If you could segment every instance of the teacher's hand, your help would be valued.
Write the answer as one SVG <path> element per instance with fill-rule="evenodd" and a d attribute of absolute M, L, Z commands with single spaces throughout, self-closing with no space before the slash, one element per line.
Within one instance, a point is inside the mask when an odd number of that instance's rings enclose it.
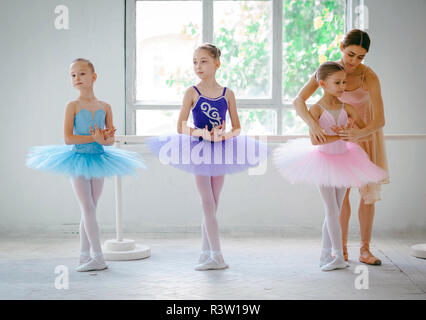
<path fill-rule="evenodd" d="M 361 129 L 355 128 L 345 128 L 347 129 L 340 130 L 338 133 L 339 136 L 342 140 L 350 142 L 354 142 L 361 138 L 362 137 L 362 133 Z"/>

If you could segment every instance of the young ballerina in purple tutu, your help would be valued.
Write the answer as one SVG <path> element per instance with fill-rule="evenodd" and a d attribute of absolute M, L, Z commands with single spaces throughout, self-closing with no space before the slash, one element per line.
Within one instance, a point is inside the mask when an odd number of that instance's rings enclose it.
<path fill-rule="evenodd" d="M 178 134 L 151 138 L 147 139 L 147 146 L 160 160 L 164 164 L 169 164 L 180 169 L 194 174 L 197 188 L 201 198 L 203 209 L 203 217 L 201 226 L 202 240 L 201 254 L 195 270 L 223 269 L 228 267 L 223 258 L 220 244 L 218 223 L 216 217 L 220 193 L 224 183 L 224 175 L 245 171 L 252 167 L 256 167 L 267 157 L 267 149 L 266 145 L 256 140 L 240 134 L 240 124 L 238 116 L 235 97 L 233 91 L 218 84 L 215 77 L 217 70 L 220 66 L 220 50 L 214 45 L 207 43 L 196 48 L 193 57 L 194 71 L 201 80 L 198 85 L 188 88 L 185 93 L 177 127 Z M 225 123 L 227 110 L 232 124 L 232 129 L 227 133 Z M 189 127 L 187 123 L 191 111 L 195 128 Z"/>
<path fill-rule="evenodd" d="M 70 67 L 70 74 L 73 87 L 79 90 L 80 94 L 77 99 L 68 103 L 65 110 L 64 133 L 65 144 L 59 145 L 36 146 L 31 148 L 26 161 L 28 167 L 44 171 L 67 175 L 69 177 L 81 209 L 80 232 L 80 256 L 79 265 L 75 270 L 80 272 L 86 271 L 107 269 L 101 248 L 99 230 L 96 218 L 96 211 L 97 203 L 102 191 L 105 177 L 119 175 L 135 174 L 137 168 L 145 168 L 143 161 L 138 153 L 126 151 L 113 147 L 115 131 L 111 107 L 108 103 L 99 100 L 95 97 L 93 87 L 97 77 L 93 65 L 89 60 L 80 58 L 73 61 Z M 93 252 L 93 258 L 90 254 L 91 248 Z"/>
<path fill-rule="evenodd" d="M 308 110 L 312 116 L 327 133 L 325 143 L 319 143 L 311 133 L 311 139 L 297 139 L 282 145 L 274 150 L 273 161 L 282 175 L 291 182 L 307 182 L 318 186 L 326 212 L 322 233 L 322 251 L 320 259 L 321 270 L 326 271 L 344 268 L 348 266 L 344 259 L 342 244 L 342 237 L 339 217 L 347 187 L 362 187 L 368 183 L 380 181 L 387 176 L 387 172 L 372 163 L 364 150 L 357 144 L 344 141 L 335 133 L 339 130 L 346 128 L 350 116 L 359 128 L 364 128 L 365 124 L 353 106 L 343 103 L 338 99 L 344 92 L 346 75 L 343 67 L 335 62 L 326 62 L 321 65 L 316 73 L 317 81 L 324 91 L 323 97 Z M 332 256 L 332 248 L 336 256 Z"/>

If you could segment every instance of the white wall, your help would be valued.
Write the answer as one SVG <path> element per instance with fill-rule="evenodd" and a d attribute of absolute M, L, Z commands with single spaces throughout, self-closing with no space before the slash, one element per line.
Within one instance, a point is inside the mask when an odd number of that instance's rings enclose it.
<path fill-rule="evenodd" d="M 378 75 L 381 81 L 383 97 L 386 109 L 385 114 L 387 123 L 384 129 L 385 133 L 425 133 L 426 105 L 426 100 L 424 95 L 426 86 L 426 61 L 424 53 L 426 48 L 425 38 L 426 26 L 426 0 L 410 0 L 406 1 L 390 0 L 364 0 L 370 14 L 368 31 L 372 41 L 370 51 L 366 59 L 366 64 L 372 67 Z"/>
<path fill-rule="evenodd" d="M 0 82 L 2 96 L 0 133 L 3 139 L 3 152 L 0 158 L 2 182 L 0 186 L 0 232 L 51 232 L 58 231 L 77 232 L 80 217 L 79 208 L 68 180 L 64 177 L 25 168 L 25 156 L 30 146 L 62 143 L 64 104 L 78 94 L 69 83 L 68 65 L 75 57 L 85 57 L 93 60 L 98 76 L 95 91 L 97 97 L 113 105 L 115 124 L 120 132 L 124 132 L 124 2 L 115 0 L 31 1 L 18 0 L 0 2 L 0 27 L 2 71 Z M 423 93 L 425 86 L 426 63 L 423 56 L 426 46 L 424 39 L 419 38 L 426 28 L 426 1 L 366 0 L 369 11 L 369 30 L 372 40 L 371 50 L 366 61 L 378 74 L 382 83 L 386 120 L 385 133 L 426 133 L 424 122 L 426 115 Z M 323 218 L 323 208 L 316 187 L 290 185 L 282 180 L 269 161 L 267 174 L 260 176 L 249 176 L 245 173 L 226 177 L 218 214 L 222 230 L 231 231 L 263 231 L 289 234 L 293 231 L 318 232 Z M 124 207 L 126 231 L 197 231 L 201 218 L 201 208 L 192 175 L 162 165 L 141 146 L 127 146 L 128 149 L 142 151 L 149 169 L 141 173 L 139 178 L 125 178 L 123 182 L 125 203 Z M 426 176 L 423 166 L 426 147 L 426 140 L 387 141 L 391 183 L 383 187 L 383 200 L 377 204 L 375 226 L 376 231 L 403 231 L 415 229 L 426 230 L 426 192 L 423 186 Z M 113 180 L 106 180 L 104 191 L 99 204 L 98 217 L 102 230 L 114 230 L 114 199 Z M 70 11 L 70 31 L 54 29 L 54 10 L 57 4 L 66 4 Z M 355 189 L 351 197 L 354 210 L 350 228 L 357 233 L 358 226 L 356 209 L 359 197 Z"/>

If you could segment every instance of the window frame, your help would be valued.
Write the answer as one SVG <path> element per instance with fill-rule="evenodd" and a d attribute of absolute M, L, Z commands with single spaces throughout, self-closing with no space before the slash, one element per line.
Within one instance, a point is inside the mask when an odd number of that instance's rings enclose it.
<path fill-rule="evenodd" d="M 136 99 L 136 1 L 151 1 L 153 0 L 126 0 L 125 3 L 125 135 L 136 135 L 136 110 L 181 110 L 181 104 L 171 104 L 158 101 L 141 101 Z M 282 67 L 283 63 L 282 54 L 282 30 L 283 0 L 268 0 L 272 2 L 272 64 L 272 95 L 270 99 L 240 99 L 236 99 L 237 105 L 239 109 L 268 109 L 276 111 L 276 134 L 270 136 L 283 136 L 283 131 L 282 121 L 284 112 L 295 109 L 290 101 L 283 101 L 282 94 Z M 202 7 L 202 42 L 212 42 L 213 38 L 213 0 L 200 0 Z M 344 33 L 352 28 L 353 15 L 352 14 L 353 10 L 356 6 L 364 4 L 364 0 L 346 0 L 345 13 Z M 158 1 L 177 1 L 175 0 L 155 0 Z M 178 0 L 181 1 L 192 1 L 190 0 Z"/>

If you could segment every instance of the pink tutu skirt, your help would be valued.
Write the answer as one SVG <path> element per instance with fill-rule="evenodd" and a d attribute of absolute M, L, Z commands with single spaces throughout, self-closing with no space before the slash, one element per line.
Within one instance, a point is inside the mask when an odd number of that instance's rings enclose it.
<path fill-rule="evenodd" d="M 368 183 L 380 181 L 388 175 L 385 171 L 370 161 L 367 154 L 359 145 L 350 142 L 346 142 L 347 150 L 342 153 L 327 153 L 320 150 L 319 146 L 312 145 L 310 139 L 294 139 L 274 149 L 273 154 L 273 162 L 283 177 L 292 183 L 307 183 L 322 186 L 349 187 L 362 187 Z"/>

